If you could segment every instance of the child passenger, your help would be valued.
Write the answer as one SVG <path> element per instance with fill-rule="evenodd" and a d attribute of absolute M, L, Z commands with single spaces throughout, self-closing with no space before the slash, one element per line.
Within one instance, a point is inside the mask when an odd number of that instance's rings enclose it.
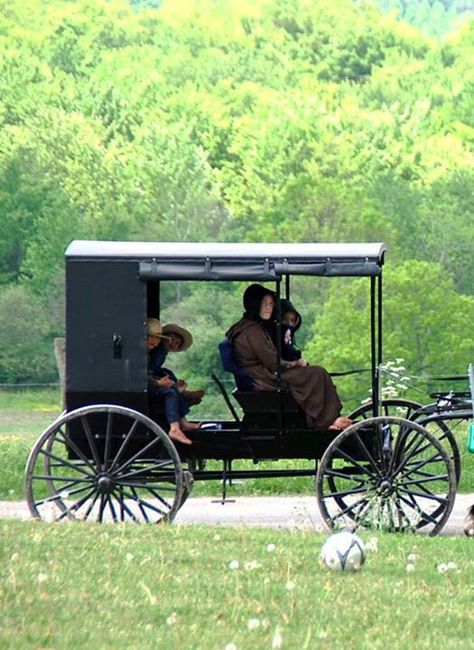
<path fill-rule="evenodd" d="M 302 323 L 301 316 L 294 306 L 292 302 L 286 299 L 281 299 L 281 357 L 286 366 L 306 366 L 307 362 L 303 359 L 301 350 L 297 348 L 294 337 L 295 333 L 300 327 Z"/>
<path fill-rule="evenodd" d="M 199 425 L 188 421 L 185 417 L 190 410 L 189 405 L 182 392 L 176 384 L 176 380 L 170 376 L 170 371 L 162 370 L 162 364 L 166 356 L 163 342 L 168 340 L 168 335 L 164 333 L 164 329 L 159 320 L 150 317 L 147 321 L 148 374 L 149 394 L 159 396 L 164 400 L 166 418 L 169 425 L 168 437 L 183 444 L 191 445 L 192 441 L 185 433 L 200 427 Z"/>

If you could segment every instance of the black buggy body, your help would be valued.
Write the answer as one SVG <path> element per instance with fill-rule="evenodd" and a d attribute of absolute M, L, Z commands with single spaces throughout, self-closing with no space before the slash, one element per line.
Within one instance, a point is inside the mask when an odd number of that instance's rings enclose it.
<path fill-rule="evenodd" d="M 66 411 L 40 437 L 30 455 L 26 472 L 26 493 L 32 514 L 37 517 L 146 522 L 171 521 L 191 490 L 193 480 L 223 479 L 224 483 L 231 477 L 303 475 L 315 476 L 319 506 L 328 526 L 379 526 L 390 530 L 425 529 L 433 535 L 442 528 L 452 508 L 456 482 L 452 458 L 433 434 L 415 421 L 382 413 L 378 387 L 382 352 L 382 272 L 385 248 L 381 243 L 322 244 L 244 243 L 164 243 L 73 241 L 66 252 Z M 278 296 L 289 298 L 292 276 L 324 277 L 366 277 L 370 294 L 370 387 L 376 399 L 362 418 L 344 432 L 308 430 L 301 410 L 284 388 L 271 393 L 236 391 L 230 397 L 218 377 L 214 377 L 222 393 L 223 416 L 213 428 L 193 431 L 193 446 L 176 445 L 169 439 L 162 407 L 148 393 L 146 334 L 146 318 L 160 316 L 160 289 L 163 282 L 258 282 L 273 286 Z M 260 459 L 313 459 L 312 470 L 257 470 Z M 233 471 L 232 460 L 253 458 L 257 469 Z M 223 460 L 222 470 L 206 470 L 208 459 Z"/>

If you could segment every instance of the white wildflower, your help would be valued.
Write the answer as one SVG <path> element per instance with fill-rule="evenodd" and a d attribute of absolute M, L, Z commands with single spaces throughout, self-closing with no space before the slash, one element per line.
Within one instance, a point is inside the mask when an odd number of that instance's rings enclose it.
<path fill-rule="evenodd" d="M 215 534 L 213 538 L 216 542 L 220 541 L 221 538 L 219 534 Z"/>
<path fill-rule="evenodd" d="M 276 545 L 273 543 L 269 543 L 266 548 L 267 552 L 274 552 L 276 548 Z"/>
<path fill-rule="evenodd" d="M 238 570 L 240 565 L 238 560 L 233 560 L 231 561 L 230 561 L 228 566 L 230 570 Z"/>
<path fill-rule="evenodd" d="M 454 562 L 450 561 L 447 566 L 448 570 L 457 570 L 458 567 L 457 566 Z"/>
<path fill-rule="evenodd" d="M 127 562 L 131 562 L 132 561 L 134 556 L 133 555 L 132 553 L 128 552 L 126 555 L 126 560 Z"/>
<path fill-rule="evenodd" d="M 279 649 L 281 648 L 283 644 L 283 640 L 280 629 L 281 628 L 277 627 L 273 636 L 272 641 L 272 649 Z"/>
<path fill-rule="evenodd" d="M 439 563 L 441 564 L 437 565 L 437 571 L 440 573 L 446 573 L 448 570 L 448 565 L 444 563 Z"/>
<path fill-rule="evenodd" d="M 247 623 L 247 627 L 249 630 L 253 630 L 258 628 L 260 625 L 260 620 L 256 618 L 251 618 L 253 619 L 249 619 Z"/>
<path fill-rule="evenodd" d="M 415 570 L 415 566 L 413 564 L 409 563 L 406 566 L 406 571 L 409 572 L 413 572 Z"/>
<path fill-rule="evenodd" d="M 224 649 L 225 650 L 237 650 L 237 646 L 232 642 L 231 642 L 227 644 L 226 645 Z"/>
<path fill-rule="evenodd" d="M 412 553 L 407 556 L 407 561 L 412 563 L 416 561 L 417 557 L 414 553 Z"/>
<path fill-rule="evenodd" d="M 377 552 L 378 550 L 378 538 L 374 537 L 371 537 L 366 543 L 365 545 L 367 550 L 373 552 Z"/>
<path fill-rule="evenodd" d="M 176 624 L 177 620 L 177 614 L 178 613 L 174 612 L 168 616 L 166 620 L 166 624 L 169 626 L 172 626 Z"/>
<path fill-rule="evenodd" d="M 245 569 L 250 571 L 253 570 L 257 569 L 261 567 L 261 565 L 258 561 L 254 560 L 252 560 L 245 563 Z"/>
<path fill-rule="evenodd" d="M 47 582 L 48 576 L 44 573 L 40 572 L 37 577 L 37 580 L 40 584 L 45 582 L 46 580 Z"/>
<path fill-rule="evenodd" d="M 286 584 L 285 586 L 286 590 L 290 591 L 294 590 L 294 589 L 296 585 L 294 581 L 289 580 Z"/>

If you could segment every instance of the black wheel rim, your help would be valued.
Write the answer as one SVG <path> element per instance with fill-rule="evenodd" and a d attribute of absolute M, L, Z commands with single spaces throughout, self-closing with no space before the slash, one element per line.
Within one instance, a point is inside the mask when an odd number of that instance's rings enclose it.
<path fill-rule="evenodd" d="M 321 460 L 317 476 L 317 497 L 322 516 L 330 528 L 346 527 L 355 528 L 361 527 L 398 532 L 423 530 L 431 534 L 437 534 L 445 524 L 453 507 L 456 487 L 456 482 L 453 463 L 440 442 L 419 424 L 401 418 L 389 417 L 379 417 L 360 422 L 339 435 L 328 447 Z"/>
<path fill-rule="evenodd" d="M 101 522 L 114 522 L 155 523 L 172 521 L 182 501 L 183 495 L 183 473 L 179 457 L 173 444 L 159 426 L 144 415 L 124 407 L 105 405 L 96 405 L 81 408 L 60 417 L 40 437 L 33 448 L 27 463 L 25 483 L 27 501 L 33 517 L 51 521 L 58 521 L 70 519 Z"/>
<path fill-rule="evenodd" d="M 452 431 L 453 426 L 459 423 L 454 420 L 448 424 L 441 419 L 427 420 L 431 412 L 417 402 L 410 400 L 399 398 L 383 399 L 380 404 L 380 415 L 388 417 L 397 417 L 415 421 L 422 425 L 439 440 L 443 445 L 454 464 L 456 480 L 458 485 L 461 474 L 461 458 L 456 438 Z M 373 410 L 372 403 L 370 402 L 359 407 L 348 415 L 355 422 L 372 418 Z"/>

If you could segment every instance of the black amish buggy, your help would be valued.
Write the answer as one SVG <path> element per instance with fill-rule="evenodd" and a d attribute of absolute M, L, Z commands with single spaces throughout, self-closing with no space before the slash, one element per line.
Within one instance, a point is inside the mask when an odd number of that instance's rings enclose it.
<path fill-rule="evenodd" d="M 304 476 L 316 477 L 316 494 L 320 511 L 328 527 L 373 527 L 393 531 L 422 530 L 434 535 L 442 529 L 453 507 L 456 488 L 456 447 L 442 425 L 438 436 L 412 414 L 411 403 L 382 401 L 379 387 L 382 358 L 382 277 L 385 249 L 382 243 L 162 243 L 73 241 L 66 251 L 66 409 L 35 442 L 26 467 L 26 496 L 32 516 L 49 520 L 127 521 L 149 523 L 172 521 L 197 480 L 222 480 L 224 487 L 230 478 Z M 343 432 L 308 430 L 302 411 L 283 386 L 272 392 L 235 390 L 230 396 L 221 381 L 214 377 L 222 394 L 222 419 L 190 433 L 192 446 L 175 443 L 167 436 L 168 429 L 161 404 L 149 394 L 146 337 L 147 318 L 160 316 L 160 288 L 163 282 L 265 282 L 281 297 L 289 298 L 293 276 L 324 277 L 366 277 L 370 294 L 370 382 L 374 401 L 352 416 L 354 424 Z M 315 462 L 310 469 L 259 469 L 259 460 L 309 459 Z M 253 459 L 254 470 L 233 470 L 232 460 Z M 206 460 L 222 460 L 222 471 L 206 469 Z"/>

